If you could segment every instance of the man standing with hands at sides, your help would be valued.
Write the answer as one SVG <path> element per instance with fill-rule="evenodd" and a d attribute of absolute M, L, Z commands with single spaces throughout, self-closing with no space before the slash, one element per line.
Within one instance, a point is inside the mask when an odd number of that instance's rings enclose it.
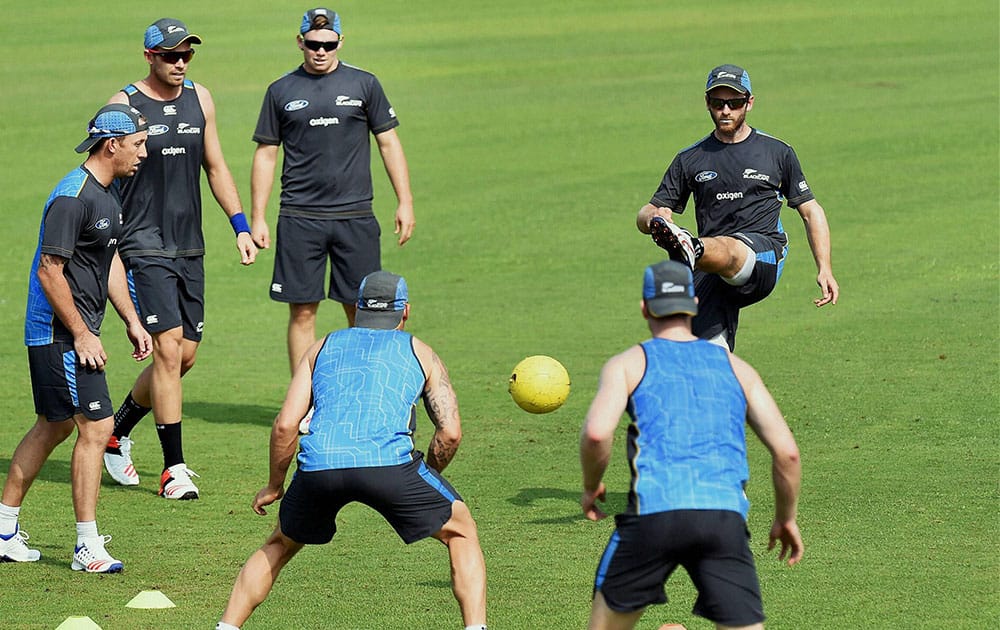
<path fill-rule="evenodd" d="M 200 178 L 203 168 L 212 193 L 232 224 L 242 265 L 251 265 L 257 256 L 233 177 L 225 161 L 217 132 L 215 106 L 208 89 L 185 77 L 201 38 L 189 32 L 181 21 L 163 17 L 145 31 L 144 44 L 149 73 L 143 80 L 128 85 L 111 98 L 111 102 L 131 104 L 149 117 L 149 158 L 134 178 L 122 184 L 124 228 L 120 251 L 131 281 L 140 316 L 153 338 L 153 363 L 142 372 L 115 416 L 115 428 L 105 453 L 105 468 L 120 485 L 137 485 L 140 481 L 131 460 L 131 430 L 152 409 L 164 460 L 158 495 L 168 499 L 198 499 L 199 493 L 183 455 L 181 427 L 182 409 L 182 377 L 192 368 L 204 327 L 204 254 Z"/>
<path fill-rule="evenodd" d="M 136 361 L 145 359 L 151 351 L 151 338 L 142 325 L 130 299 L 124 271 L 116 250 L 122 223 L 121 206 L 112 188 L 113 179 L 133 176 L 146 156 L 147 121 L 137 109 L 117 104 L 102 107 L 88 125 L 88 138 L 76 148 L 77 153 L 89 152 L 86 161 L 63 178 L 51 194 L 43 212 L 38 245 L 31 269 L 25 325 L 25 336 L 37 420 L 14 451 L 0 502 L 0 562 L 33 562 L 39 560 L 41 553 L 26 546 L 27 535 L 18 526 L 19 511 L 25 496 L 51 452 L 77 428 L 78 432 L 71 463 L 71 482 L 77 534 L 71 569 L 91 573 L 114 573 L 122 571 L 124 563 L 111 557 L 104 545 L 111 537 L 98 534 L 96 511 L 101 478 L 101 455 L 113 428 L 112 407 L 104 371 L 108 360 L 99 336 L 108 300 L 124 321 Z"/>
<path fill-rule="evenodd" d="M 598 388 L 581 432 L 580 455 L 583 477 L 582 507 L 587 518 L 597 521 L 607 516 L 595 503 L 605 500 L 603 476 L 609 462 L 614 434 L 623 412 L 630 416 L 627 452 L 631 477 L 628 506 L 616 519 L 616 528 L 597 568 L 589 630 L 632 629 L 648 605 L 666 603 L 665 582 L 678 565 L 685 567 L 699 593 L 693 613 L 715 622 L 717 628 L 763 629 L 764 615 L 746 521 L 749 503 L 744 491 L 749 477 L 744 426 L 748 424 L 771 454 L 775 509 L 768 550 L 780 542 L 779 560 L 787 557 L 790 565 L 800 562 L 804 549 L 796 520 L 801 471 L 798 447 L 773 398 L 753 368 L 727 350 L 691 334 L 691 319 L 699 311 L 691 270 L 681 263 L 666 260 L 644 270 L 642 311 L 653 337 L 610 359 L 602 368 Z"/>
<path fill-rule="evenodd" d="M 265 507 L 281 499 L 277 528 L 241 569 L 217 630 L 236 630 L 268 595 L 279 573 L 305 544 L 327 544 L 337 531 L 336 516 L 345 505 L 357 501 L 378 510 L 407 545 L 431 536 L 447 546 L 450 559 L 453 589 L 466 630 L 486 630 L 486 572 L 475 522 L 466 504 L 441 473 L 454 457 L 462 437 L 458 404 L 445 365 L 429 346 L 403 330 L 410 311 L 407 286 L 403 277 L 379 270 L 365 277 L 359 290 L 355 326 L 335 331 L 312 344 L 295 370 L 286 398 L 273 426 L 270 441 L 270 478 L 251 503 L 256 514 L 265 515 Z M 426 458 L 414 448 L 415 405 L 421 398 L 434 428 Z M 309 433 L 298 439 L 298 423 L 312 402 L 315 409 Z M 285 493 L 284 483 L 299 442 L 297 470 Z"/>
<path fill-rule="evenodd" d="M 816 280 L 823 294 L 813 302 L 818 307 L 838 301 L 839 287 L 831 271 L 830 234 L 825 212 L 810 190 L 794 150 L 784 142 L 749 126 L 745 119 L 755 104 L 748 72 L 739 66 L 723 65 L 710 71 L 705 88 L 705 105 L 714 123 L 714 132 L 676 155 L 651 199 L 638 213 L 636 226 L 674 259 L 693 268 L 700 311 L 693 321 L 693 334 L 734 350 L 740 309 L 765 299 L 773 290 L 782 273 L 788 240 L 779 219 L 783 201 L 796 209 L 802 218 L 818 272 Z M 682 213 L 689 197 L 694 196 L 698 237 L 672 222 L 674 213 Z"/>
<path fill-rule="evenodd" d="M 342 304 L 349 326 L 354 324 L 355 299 L 362 277 L 381 268 L 379 223 L 374 216 L 369 134 L 373 135 L 397 199 L 395 229 L 400 247 L 410 239 L 415 224 L 407 161 L 395 128 L 400 124 L 376 76 L 338 60 L 343 41 L 340 15 L 326 8 L 314 8 L 303 14 L 297 41 L 304 63 L 268 86 L 253 139 L 258 144 L 253 161 L 251 182 L 253 239 L 259 248 L 270 248 L 271 239 L 265 210 L 272 190 L 279 145 L 284 147 L 274 272 L 270 292 L 272 300 L 289 303 L 287 338 L 289 365 L 293 372 L 307 349 L 315 342 L 316 313 L 324 295 L 327 258 L 331 265 L 328 297 Z"/>

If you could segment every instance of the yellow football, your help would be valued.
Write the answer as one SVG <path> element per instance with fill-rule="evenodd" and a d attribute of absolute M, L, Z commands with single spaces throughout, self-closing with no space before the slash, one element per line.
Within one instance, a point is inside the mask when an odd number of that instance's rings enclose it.
<path fill-rule="evenodd" d="M 566 400 L 570 392 L 570 380 L 568 372 L 560 362 L 551 357 L 543 355 L 534 355 L 526 358 L 515 366 L 509 379 L 508 390 L 513 399 L 522 409 L 535 414 L 547 413 L 559 408 Z"/>

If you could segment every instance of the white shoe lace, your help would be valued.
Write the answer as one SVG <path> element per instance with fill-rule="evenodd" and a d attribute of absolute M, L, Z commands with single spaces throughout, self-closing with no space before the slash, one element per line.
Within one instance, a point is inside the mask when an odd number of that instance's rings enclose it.
<path fill-rule="evenodd" d="M 88 538 L 77 552 L 78 555 L 86 555 L 86 562 L 96 560 L 114 560 L 106 550 L 105 545 L 112 540 L 112 535 L 100 535 L 96 538 Z M 80 553 L 85 551 L 85 554 Z"/>

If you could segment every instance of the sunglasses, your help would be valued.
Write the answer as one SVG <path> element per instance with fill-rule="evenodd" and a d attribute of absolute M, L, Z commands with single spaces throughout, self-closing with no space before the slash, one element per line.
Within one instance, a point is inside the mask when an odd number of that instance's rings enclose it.
<path fill-rule="evenodd" d="M 175 64 L 179 61 L 190 62 L 195 53 L 195 49 L 190 49 L 185 51 L 146 51 L 151 54 L 160 58 L 164 62 L 171 65 Z"/>
<path fill-rule="evenodd" d="M 302 39 L 304 46 L 310 50 L 315 51 L 322 49 L 326 51 L 335 51 L 339 46 L 341 40 L 329 41 L 321 41 Z"/>
<path fill-rule="evenodd" d="M 713 97 L 708 97 L 708 103 L 714 110 L 721 110 L 726 106 L 735 111 L 744 108 L 748 102 L 748 97 L 744 97 L 728 99 L 724 99 Z"/>

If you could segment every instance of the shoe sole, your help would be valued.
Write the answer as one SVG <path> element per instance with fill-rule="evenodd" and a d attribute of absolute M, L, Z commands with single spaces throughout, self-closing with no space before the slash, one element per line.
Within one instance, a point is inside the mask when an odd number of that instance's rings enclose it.
<path fill-rule="evenodd" d="M 88 571 L 85 566 L 73 561 L 70 568 L 74 571 L 81 571 L 92 574 L 114 574 L 123 572 L 123 565 L 119 563 L 113 565 L 108 570 L 100 571 Z"/>
<path fill-rule="evenodd" d="M 24 559 L 26 560 L 20 560 L 13 558 L 9 556 L 0 556 L 0 563 L 18 563 L 33 562 L 37 562 L 40 558 L 32 560 Z"/>
<path fill-rule="evenodd" d="M 169 497 L 163 494 L 159 494 L 162 498 L 170 500 L 198 500 L 199 496 L 198 492 L 193 491 L 189 491 L 178 497 Z"/>

